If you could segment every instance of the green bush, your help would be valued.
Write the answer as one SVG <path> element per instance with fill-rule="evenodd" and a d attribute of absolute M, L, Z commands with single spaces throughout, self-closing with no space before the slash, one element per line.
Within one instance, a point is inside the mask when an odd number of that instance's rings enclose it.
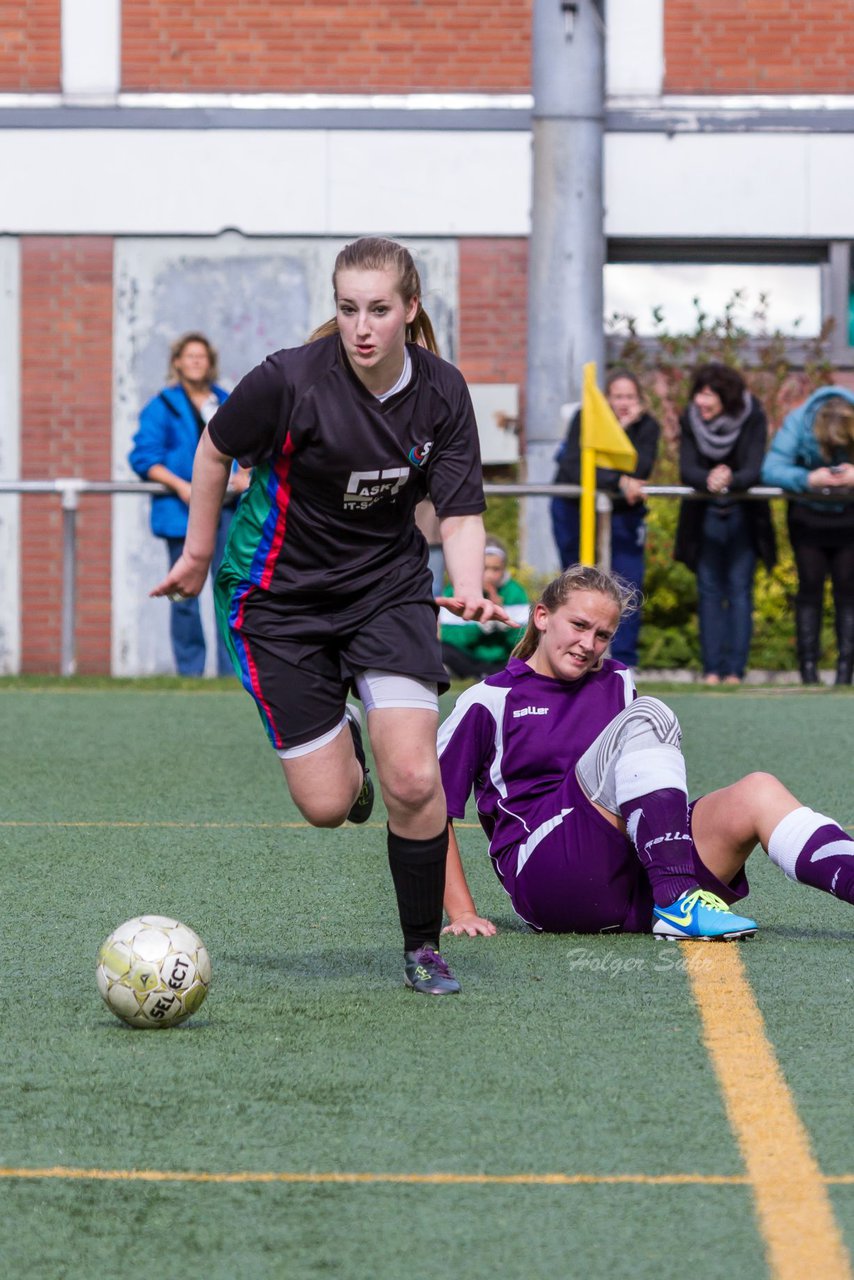
<path fill-rule="evenodd" d="M 640 664 L 643 669 L 701 669 L 695 575 L 683 565 L 673 561 L 672 555 L 679 505 L 676 499 L 650 499 L 649 508 L 645 601 L 640 641 Z M 757 570 L 754 595 L 754 631 L 749 665 L 755 669 L 788 670 L 796 668 L 793 616 L 793 601 L 796 588 L 796 575 L 785 527 L 785 502 L 781 500 L 771 504 L 778 541 L 778 563 L 770 574 L 761 563 Z"/>
<path fill-rule="evenodd" d="M 612 316 L 609 328 L 623 339 L 617 363 L 636 374 L 654 411 L 663 425 L 664 445 L 652 479 L 657 484 L 678 484 L 678 414 L 686 403 L 691 371 L 698 365 L 714 359 L 738 368 L 767 411 L 771 433 L 777 429 L 786 413 L 819 386 L 833 381 L 826 351 L 833 322 L 828 323 L 817 338 L 801 344 L 798 365 L 792 360 L 792 342 L 778 331 L 767 331 L 767 296 L 761 295 L 751 318 L 760 335 L 750 334 L 745 319 L 747 305 L 743 291 L 735 292 L 719 317 L 710 316 L 695 297 L 696 324 L 690 333 L 668 333 L 660 310 L 653 310 L 655 332 L 652 339 L 639 339 L 633 317 Z M 672 558 L 679 504 L 675 499 L 658 499 L 650 502 L 644 618 L 640 643 L 640 663 L 645 669 L 700 668 L 696 581 L 692 573 Z M 786 527 L 786 502 L 782 499 L 772 503 L 779 561 L 770 573 L 761 565 L 757 568 L 754 596 L 754 628 L 749 665 L 757 669 L 788 670 L 796 668 L 793 608 L 797 579 Z"/>
<path fill-rule="evenodd" d="M 692 368 L 714 359 L 738 368 L 767 411 L 771 433 L 777 429 L 786 413 L 819 386 L 832 382 L 832 371 L 827 354 L 832 322 L 814 339 L 799 342 L 795 359 L 792 341 L 778 331 L 767 331 L 767 297 L 762 295 L 750 314 L 752 334 L 745 323 L 748 306 L 743 290 L 735 292 L 719 317 L 705 312 L 699 299 L 694 299 L 696 322 L 692 332 L 669 333 L 659 308 L 653 309 L 654 331 L 652 338 L 640 338 L 633 316 L 612 315 L 607 328 L 621 341 L 613 366 L 628 369 L 638 377 L 652 411 L 662 424 L 663 442 L 651 483 L 662 485 L 678 484 L 678 414 L 685 405 Z M 647 560 L 639 663 L 644 670 L 701 669 L 695 575 L 672 558 L 680 502 L 672 498 L 650 499 L 647 532 Z M 786 502 L 781 499 L 771 503 L 778 544 L 778 563 L 769 574 L 761 564 L 756 572 L 754 601 L 754 631 L 749 664 L 752 668 L 782 671 L 796 669 L 793 602 L 798 582 L 786 528 Z M 527 566 L 518 566 L 518 503 L 516 499 L 495 497 L 489 500 L 487 528 L 508 543 L 516 575 L 535 599 L 547 580 Z M 826 664 L 835 650 L 831 609 L 825 611 L 823 660 Z M 516 479 L 514 474 L 490 474 L 489 480 Z"/>

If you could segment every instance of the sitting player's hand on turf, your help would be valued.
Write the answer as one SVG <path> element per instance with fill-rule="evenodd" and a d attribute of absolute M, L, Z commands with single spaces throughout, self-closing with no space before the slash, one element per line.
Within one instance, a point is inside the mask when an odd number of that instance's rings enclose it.
<path fill-rule="evenodd" d="M 473 912 L 466 912 L 459 915 L 443 928 L 442 933 L 460 936 L 465 934 L 470 937 L 495 935 L 497 931 L 496 927 L 489 919 L 481 917 Z"/>

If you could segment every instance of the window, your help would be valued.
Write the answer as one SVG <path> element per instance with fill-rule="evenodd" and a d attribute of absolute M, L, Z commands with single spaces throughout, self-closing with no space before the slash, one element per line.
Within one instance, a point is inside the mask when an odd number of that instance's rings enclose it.
<path fill-rule="evenodd" d="M 737 324 L 751 334 L 777 330 L 788 335 L 806 338 L 819 334 L 822 323 L 821 268 L 819 264 L 670 262 L 613 262 L 606 265 L 604 276 L 605 315 L 607 321 L 616 313 L 634 317 L 640 336 L 654 335 L 660 327 L 669 332 L 693 331 L 698 323 L 696 300 L 709 319 L 719 319 L 736 293 L 741 294 L 733 314 Z M 661 326 L 657 325 L 652 311 L 660 308 Z"/>

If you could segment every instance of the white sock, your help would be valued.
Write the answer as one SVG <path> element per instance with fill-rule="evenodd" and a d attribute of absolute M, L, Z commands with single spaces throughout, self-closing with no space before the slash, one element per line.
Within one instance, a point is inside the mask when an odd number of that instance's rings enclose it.
<path fill-rule="evenodd" d="M 833 819 L 817 813 L 805 805 L 794 810 L 783 818 L 775 828 L 769 839 L 768 856 L 791 880 L 798 881 L 795 871 L 797 859 L 811 836 L 822 827 L 836 823 Z"/>

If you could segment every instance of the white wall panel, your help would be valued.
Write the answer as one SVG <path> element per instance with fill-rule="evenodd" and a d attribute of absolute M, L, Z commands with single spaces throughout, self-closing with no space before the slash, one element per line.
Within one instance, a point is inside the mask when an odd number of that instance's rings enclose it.
<path fill-rule="evenodd" d="M 0 172 L 15 177 L 0 190 L 0 231 L 22 234 L 206 235 L 234 227 L 249 235 L 350 235 L 376 229 L 403 236 L 528 235 L 532 145 L 526 132 L 211 130 L 21 130 L 0 130 Z M 614 133 L 606 136 L 606 231 L 613 236 L 850 237 L 854 218 L 854 184 L 847 179 L 854 142 L 850 134 L 728 132 L 703 134 Z"/>
<path fill-rule="evenodd" d="M 606 53 L 606 80 L 607 92 L 609 96 L 661 95 L 664 70 L 663 25 L 664 0 L 608 0 L 605 10 L 607 30 Z"/>
<path fill-rule="evenodd" d="M 380 132 L 329 133 L 329 229 L 331 234 L 382 228 L 391 233 L 407 235 L 449 234 L 454 235 L 527 235 L 529 226 L 531 142 L 528 133 Z"/>
<path fill-rule="evenodd" d="M 20 174 L 23 180 L 7 186 L 0 200 L 1 230 L 19 227 L 35 233 L 109 233 L 206 234 L 234 226 L 252 232 L 322 228 L 325 221 L 327 174 L 323 134 L 311 132 L 148 130 L 21 130 L 0 132 L 0 172 Z"/>
<path fill-rule="evenodd" d="M 215 234 L 228 227 L 259 235 L 347 235 L 381 227 L 400 235 L 527 234 L 530 191 L 530 140 L 527 133 L 503 133 L 287 130 L 25 130 L 0 130 L 0 173 L 18 175 L 0 194 L 0 231 L 54 234 Z"/>
<path fill-rule="evenodd" d="M 62 0 L 61 9 L 62 88 L 67 100 L 103 101 L 113 99 L 120 89 L 121 61 L 121 0 Z"/>
<path fill-rule="evenodd" d="M 826 235 L 832 225 L 840 235 L 851 235 L 851 225 L 834 205 L 810 196 L 811 161 L 818 138 L 797 134 L 675 134 L 608 134 L 605 147 L 606 233 L 612 236 L 747 237 L 808 237 L 814 235 L 816 219 L 820 214 Z M 821 139 L 827 144 L 827 161 L 843 172 L 852 150 L 852 138 L 846 134 Z"/>
<path fill-rule="evenodd" d="M 821 237 L 847 239 L 854 238 L 854 140 L 849 134 L 842 139 L 843 147 L 839 147 L 837 138 L 831 135 L 818 135 L 810 138 L 809 155 L 809 167 L 805 177 L 804 196 L 807 206 L 811 234 Z"/>

